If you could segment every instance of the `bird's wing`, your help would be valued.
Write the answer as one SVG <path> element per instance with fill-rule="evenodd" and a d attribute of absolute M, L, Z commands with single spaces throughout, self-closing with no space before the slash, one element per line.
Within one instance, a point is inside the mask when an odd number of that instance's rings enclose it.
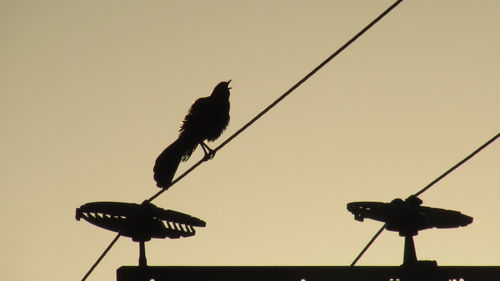
<path fill-rule="evenodd" d="M 200 98 L 196 100 L 190 108 L 189 112 L 185 117 L 180 129 L 180 132 L 187 131 L 193 129 L 203 123 L 204 119 L 207 115 L 211 109 L 211 101 L 209 97 L 203 97 L 205 98 Z"/>

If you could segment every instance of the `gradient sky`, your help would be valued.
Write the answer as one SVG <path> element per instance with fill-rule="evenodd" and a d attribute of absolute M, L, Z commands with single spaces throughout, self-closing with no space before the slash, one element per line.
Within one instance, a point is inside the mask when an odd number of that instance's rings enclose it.
<path fill-rule="evenodd" d="M 222 140 L 230 135 L 323 60 L 393 2 L 362 0 L 296 1 L 133 1 L 129 0 L 49 1 L 18 1 L 0 0 L 0 130 L 3 142 L 0 148 L 1 189 L 0 220 L 2 224 L 0 266 L 4 280 L 79 280 L 116 234 L 74 219 L 75 208 L 87 202 L 104 201 L 141 202 L 157 191 L 152 178 L 152 165 L 160 151 L 177 137 L 178 127 L 192 101 L 208 94 L 219 81 L 232 79 L 231 122 Z M 345 208 L 350 201 L 388 201 L 413 194 L 500 131 L 500 74 L 499 1 L 495 0 L 407 0 L 299 89 L 184 180 L 153 202 L 158 206 L 192 214 L 208 222 L 193 238 L 147 242 L 148 263 L 152 265 L 348 265 L 382 224 L 372 221 L 358 223 Z M 421 196 L 425 205 L 457 210 L 474 217 L 474 224 L 462 229 L 423 231 L 416 238 L 417 254 L 420 259 L 434 259 L 443 265 L 500 265 L 499 145 L 498 141 Z M 138 246 L 122 237 L 88 280 L 114 280 L 117 267 L 137 264 Z M 396 233 L 384 232 L 359 265 L 399 265 L 402 261 L 403 240 Z M 179 167 L 181 172 L 201 157 L 199 149 L 190 162 Z"/>

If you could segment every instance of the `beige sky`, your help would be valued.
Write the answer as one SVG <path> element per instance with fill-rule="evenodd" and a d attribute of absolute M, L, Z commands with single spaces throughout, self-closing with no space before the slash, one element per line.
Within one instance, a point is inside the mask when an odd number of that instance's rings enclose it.
<path fill-rule="evenodd" d="M 372 0 L 296 1 L 14 1 L 0 1 L 0 157 L 2 199 L 0 217 L 2 225 L 0 265 L 4 280 L 79 280 L 115 234 L 74 219 L 74 209 L 87 202 L 100 201 L 140 202 L 157 191 L 152 178 L 152 164 L 158 153 L 176 138 L 179 123 L 195 98 L 208 95 L 218 81 L 232 79 L 231 123 L 222 140 L 231 134 L 312 69 L 393 2 Z M 161 207 L 185 212 L 207 220 L 207 227 L 189 239 L 153 241 L 147 244 L 150 265 L 348 265 L 381 225 L 375 221 L 355 222 L 344 206 L 351 201 L 387 201 L 412 194 L 499 132 L 500 75 L 499 1 L 429 0 L 408 0 L 298 90 L 222 150 L 215 157 L 154 202 Z M 425 231 L 415 238 L 419 259 L 434 259 L 444 265 L 500 265 L 499 146 L 497 142 L 423 195 L 424 205 L 458 210 L 475 218 L 473 225 L 462 229 Z M 89 280 L 114 280 L 118 266 L 137 264 L 138 247 L 128 239 L 120 239 Z M 385 232 L 359 263 L 363 265 L 400 265 L 403 241 L 396 233 Z M 202 155 L 198 150 L 190 162 L 180 167 L 181 172 Z"/>

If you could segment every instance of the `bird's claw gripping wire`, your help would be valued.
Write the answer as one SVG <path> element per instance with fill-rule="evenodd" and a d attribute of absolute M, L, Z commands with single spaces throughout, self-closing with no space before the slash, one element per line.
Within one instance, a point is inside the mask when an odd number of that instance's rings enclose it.
<path fill-rule="evenodd" d="M 204 142 L 201 142 L 200 144 L 205 154 L 203 158 L 204 161 L 207 161 L 213 159 L 215 156 L 216 151 L 207 146 Z"/>

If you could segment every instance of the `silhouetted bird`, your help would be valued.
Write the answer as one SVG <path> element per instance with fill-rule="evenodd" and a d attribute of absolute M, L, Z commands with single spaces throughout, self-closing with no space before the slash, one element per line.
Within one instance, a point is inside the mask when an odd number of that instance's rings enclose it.
<path fill-rule="evenodd" d="M 230 118 L 229 112 L 230 106 L 229 101 L 230 89 L 229 84 L 231 80 L 225 82 L 220 82 L 214 89 L 210 96 L 197 99 L 191 107 L 183 122 L 179 131 L 180 133 L 178 139 L 165 149 L 157 158 L 153 169 L 154 177 L 158 187 L 165 188 L 169 187 L 180 162 L 188 160 L 191 155 L 199 144 L 205 153 L 205 160 L 212 159 L 216 153 L 204 143 L 205 140 L 212 141 L 216 140 L 222 133 L 228 125 Z"/>

